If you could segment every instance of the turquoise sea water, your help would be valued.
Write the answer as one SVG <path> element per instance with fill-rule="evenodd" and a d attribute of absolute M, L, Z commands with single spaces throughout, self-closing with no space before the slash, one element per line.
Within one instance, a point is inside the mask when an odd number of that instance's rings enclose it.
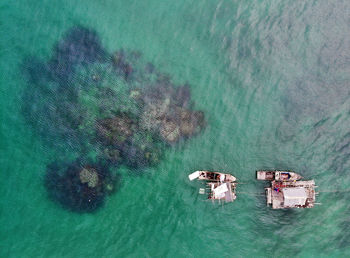
<path fill-rule="evenodd" d="M 350 2 L 346 0 L 326 1 L 125 1 L 1 1 L 0 9 L 0 257 L 285 257 L 342 257 L 350 255 L 350 192 L 325 192 L 333 190 L 345 190 L 350 188 L 350 12 Z M 57 157 L 57 152 L 45 144 L 27 123 L 21 111 L 23 104 L 22 96 L 27 84 L 20 67 L 25 57 L 32 56 L 47 59 L 51 56 L 53 47 L 66 31 L 77 24 L 96 30 L 108 51 L 123 48 L 141 51 L 145 58 L 170 75 L 176 83 L 189 83 L 196 108 L 204 111 L 208 125 L 204 131 L 184 144 L 168 150 L 159 166 L 146 169 L 142 175 L 135 176 L 125 168 L 119 168 L 123 176 L 119 190 L 108 198 L 104 206 L 94 214 L 79 214 L 68 211 L 48 199 L 43 180 L 47 165 Z M 264 184 L 255 182 L 255 170 L 263 168 L 294 169 L 308 179 L 315 179 L 320 194 L 317 201 L 323 204 L 312 209 L 279 211 L 266 208 L 264 197 L 257 194 L 263 191 Z M 240 185 L 238 191 L 242 192 L 234 203 L 223 206 L 204 201 L 198 194 L 199 184 L 188 181 L 187 175 L 197 169 L 220 170 L 230 172 L 245 184 Z"/>

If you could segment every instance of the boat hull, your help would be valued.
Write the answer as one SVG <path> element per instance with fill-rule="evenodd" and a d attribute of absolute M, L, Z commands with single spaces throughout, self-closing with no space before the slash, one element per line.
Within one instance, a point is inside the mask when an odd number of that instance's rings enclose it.
<path fill-rule="evenodd" d="M 191 181 L 195 179 L 202 180 L 210 181 L 215 182 L 235 182 L 236 180 L 236 178 L 230 174 L 220 173 L 221 172 L 202 171 L 196 171 L 188 176 Z"/>
<path fill-rule="evenodd" d="M 294 181 L 298 180 L 302 178 L 300 175 L 296 173 L 291 171 L 269 170 L 263 170 L 259 171 L 256 171 L 257 175 L 257 180 L 272 181 Z"/>
<path fill-rule="evenodd" d="M 204 171 L 199 171 L 200 173 L 198 180 L 203 180 L 221 182 L 232 182 L 236 181 L 236 178 L 233 176 L 232 175 L 218 172 Z"/>

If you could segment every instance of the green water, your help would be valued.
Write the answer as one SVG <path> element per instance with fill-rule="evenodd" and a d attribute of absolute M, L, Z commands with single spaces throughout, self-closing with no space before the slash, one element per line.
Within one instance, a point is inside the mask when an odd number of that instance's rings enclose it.
<path fill-rule="evenodd" d="M 350 104 L 350 33 L 349 16 L 350 2 L 346 0 L 325 1 L 119 1 L 1 1 L 0 6 L 0 195 L 0 257 L 285 257 L 342 257 L 350 255 L 350 209 L 348 192 L 326 193 L 321 191 L 350 189 L 350 135 L 349 126 Z M 184 144 L 168 150 L 159 166 L 147 169 L 142 176 L 134 176 L 125 168 L 119 169 L 123 176 L 119 191 L 108 198 L 103 208 L 92 214 L 78 214 L 70 212 L 48 199 L 43 180 L 47 166 L 58 154 L 45 144 L 26 122 L 21 111 L 23 91 L 27 85 L 19 66 L 25 57 L 34 56 L 46 59 L 50 57 L 54 45 L 68 29 L 75 25 L 81 25 L 95 29 L 109 51 L 121 48 L 137 50 L 178 83 L 189 82 L 196 108 L 204 111 L 208 124 L 204 131 Z M 264 184 L 255 182 L 255 170 L 263 168 L 292 169 L 299 172 L 306 178 L 315 180 L 321 192 L 317 199 L 322 205 L 307 210 L 273 211 L 265 206 L 264 196 L 254 195 L 263 191 Z M 219 170 L 231 172 L 241 181 L 247 183 L 239 186 L 240 194 L 235 202 L 224 206 L 205 201 L 198 193 L 199 184 L 188 181 L 187 175 L 197 169 Z"/>

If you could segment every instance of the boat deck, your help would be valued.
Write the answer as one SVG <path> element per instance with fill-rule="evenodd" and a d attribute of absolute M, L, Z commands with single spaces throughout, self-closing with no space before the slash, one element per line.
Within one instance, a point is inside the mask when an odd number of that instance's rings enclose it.
<path fill-rule="evenodd" d="M 209 186 L 210 192 L 208 196 L 208 199 L 225 201 L 226 202 L 233 202 L 236 198 L 235 189 L 236 185 L 233 183 L 227 182 L 222 184 L 213 182 L 210 182 L 206 184 Z M 224 192 L 219 194 L 215 194 L 215 190 L 213 190 L 223 185 L 226 185 L 227 189 L 228 190 Z"/>
<path fill-rule="evenodd" d="M 313 180 L 309 181 L 305 181 L 287 182 L 279 182 L 273 181 L 271 187 L 272 188 L 266 188 L 267 200 L 267 204 L 271 204 L 273 209 L 294 208 L 313 208 L 315 201 L 315 189 L 314 191 L 315 184 Z M 303 193 L 307 196 L 298 197 L 300 199 L 306 198 L 305 202 L 301 205 L 296 202 L 292 204 L 289 203 L 285 203 L 285 191 L 292 188 L 296 191 L 301 190 L 299 191 Z M 295 200 L 299 199 L 295 196 Z"/>
<path fill-rule="evenodd" d="M 233 202 L 235 198 L 235 194 L 232 190 L 232 184 L 230 183 L 226 183 L 228 187 L 229 190 L 225 193 L 225 201 L 228 202 Z"/>

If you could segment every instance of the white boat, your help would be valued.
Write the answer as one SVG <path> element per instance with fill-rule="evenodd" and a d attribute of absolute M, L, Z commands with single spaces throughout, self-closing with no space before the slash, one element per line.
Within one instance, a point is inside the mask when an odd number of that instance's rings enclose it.
<path fill-rule="evenodd" d="M 189 175 L 189 180 L 193 181 L 194 179 L 201 180 L 207 180 L 206 188 L 200 188 L 199 194 L 207 194 L 209 199 L 213 200 L 217 200 L 227 202 L 233 202 L 236 198 L 235 187 L 236 189 L 236 178 L 230 174 L 220 173 L 221 172 L 200 171 L 196 171 Z"/>
<path fill-rule="evenodd" d="M 256 171 L 257 175 L 257 180 L 277 181 L 295 181 L 301 179 L 302 177 L 298 174 L 294 172 L 290 171 L 282 171 L 276 170 L 274 171 L 263 170 L 259 171 Z"/>
<path fill-rule="evenodd" d="M 196 171 L 188 176 L 191 181 L 195 179 L 202 180 L 212 181 L 217 182 L 232 182 L 236 181 L 236 178 L 230 174 L 220 173 L 221 172 L 202 171 Z"/>

